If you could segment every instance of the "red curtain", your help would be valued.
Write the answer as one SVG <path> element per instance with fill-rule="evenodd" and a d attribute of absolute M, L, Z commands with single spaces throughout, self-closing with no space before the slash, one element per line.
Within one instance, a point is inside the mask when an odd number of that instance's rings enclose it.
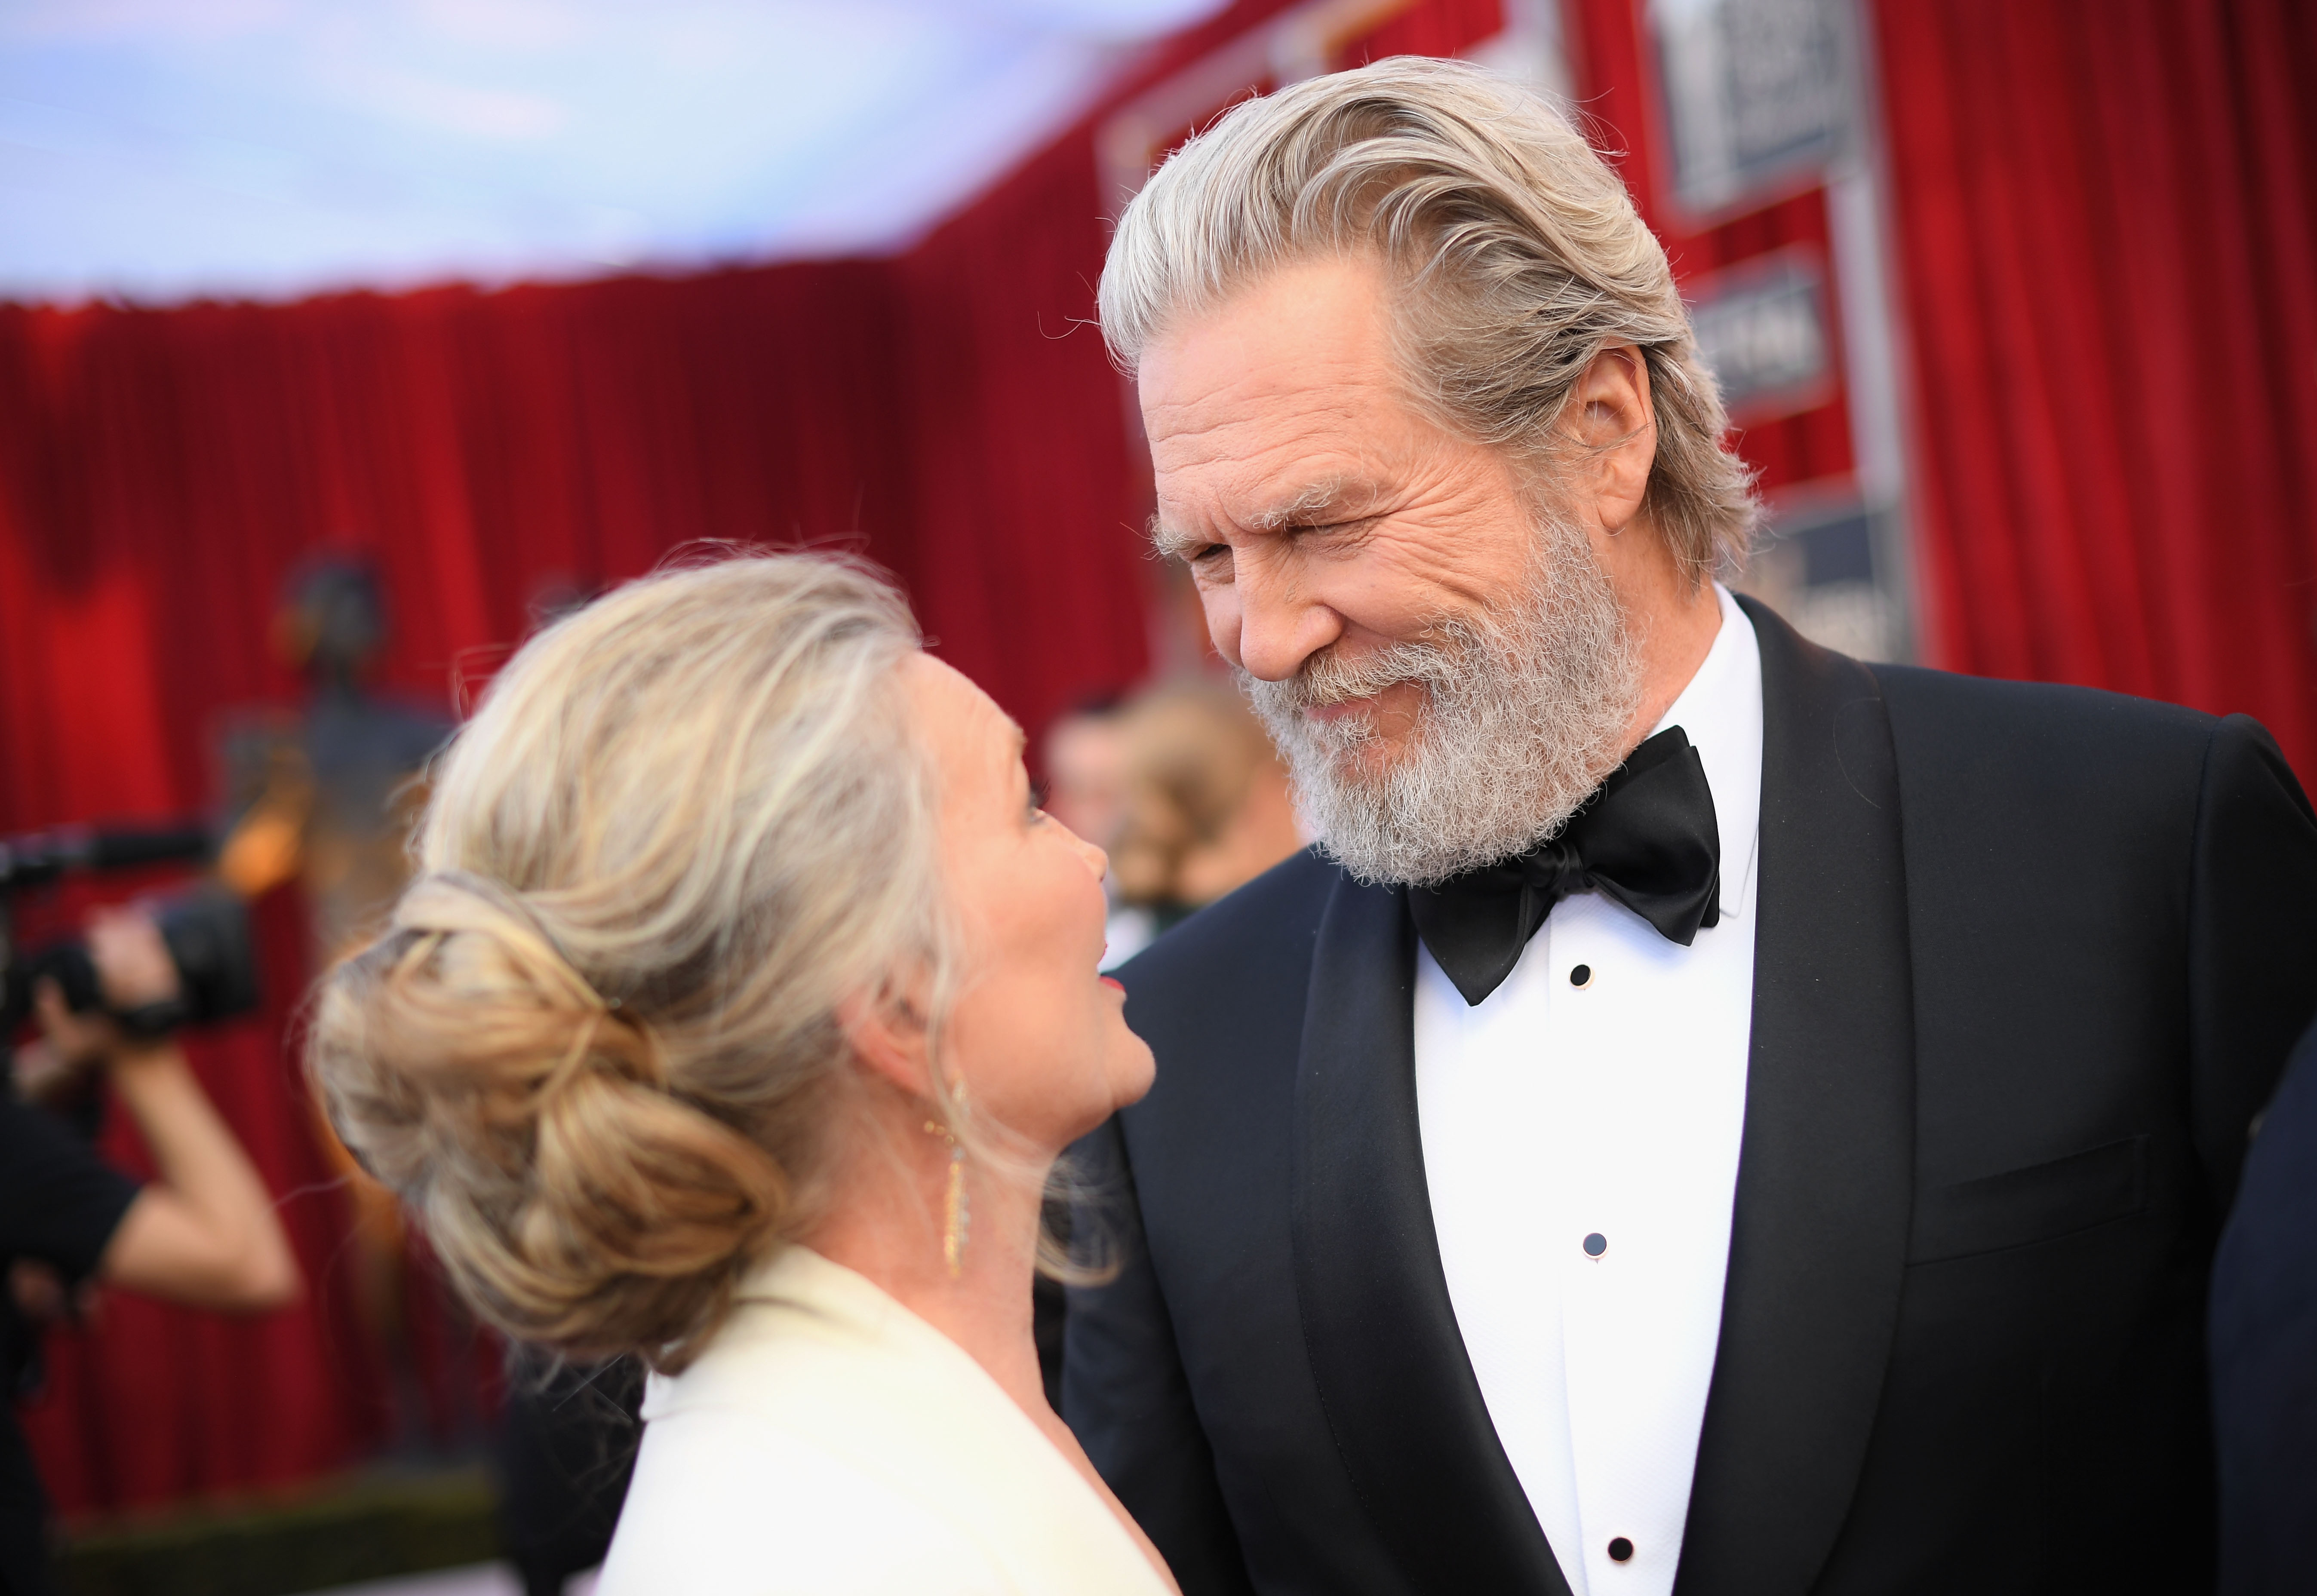
<path fill-rule="evenodd" d="M 912 473 L 908 573 L 925 623 L 944 654 L 1033 728 L 1094 687 L 1124 687 L 1145 665 L 1144 505 L 1129 458 L 1123 390 L 1093 320 L 1093 290 L 1105 241 L 1092 143 L 1082 138 L 1051 147 L 892 267 L 901 425 Z"/>
<path fill-rule="evenodd" d="M 1915 371 L 1919 543 L 1934 662 L 1973 673 L 2079 682 L 2262 718 L 2303 771 L 2317 777 L 2317 12 L 2295 0 L 1885 0 L 1874 7 L 1904 297 Z"/>

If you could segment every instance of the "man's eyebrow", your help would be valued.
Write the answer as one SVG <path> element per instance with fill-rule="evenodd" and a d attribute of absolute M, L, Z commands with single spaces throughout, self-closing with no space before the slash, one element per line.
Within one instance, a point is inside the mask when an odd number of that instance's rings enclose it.
<path fill-rule="evenodd" d="M 1206 540 L 1179 528 L 1168 525 L 1158 512 L 1153 511 L 1146 526 L 1146 535 L 1156 551 L 1162 557 L 1184 558 Z"/>
<path fill-rule="evenodd" d="M 1376 483 L 1363 477 L 1333 477 L 1319 479 L 1259 510 L 1248 518 L 1249 530 L 1273 532 L 1288 527 L 1362 518 L 1371 513 L 1384 495 Z"/>
<path fill-rule="evenodd" d="M 1354 519 L 1346 512 L 1367 512 L 1384 495 L 1374 483 L 1364 478 L 1337 477 L 1319 478 L 1250 513 L 1242 523 L 1248 531 L 1268 532 L 1328 519 Z M 1154 512 L 1149 525 L 1149 536 L 1160 553 L 1180 557 L 1211 540 L 1197 534 L 1167 524 Z"/>

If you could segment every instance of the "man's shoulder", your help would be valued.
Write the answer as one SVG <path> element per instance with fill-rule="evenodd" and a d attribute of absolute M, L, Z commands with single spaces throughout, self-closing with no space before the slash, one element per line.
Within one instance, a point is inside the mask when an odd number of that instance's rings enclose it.
<path fill-rule="evenodd" d="M 1879 701 L 1895 759 L 1902 798 L 1956 798 L 1977 803 L 2005 797 L 2060 797 L 2099 787 L 2126 802 L 2194 794 L 2208 768 L 2277 762 L 2274 741 L 2246 715 L 2219 717 L 2179 705 L 2080 685 L 1969 675 L 1926 667 L 1858 661 L 1811 644 L 1774 611 L 1751 598 L 1740 599 L 1761 642 L 1766 711 L 1775 724 L 1782 709 L 1800 715 L 1805 747 L 1818 718 L 1831 713 L 1851 736 L 1865 727 L 1852 714 L 1854 699 Z"/>
<path fill-rule="evenodd" d="M 1237 994 L 1290 994 L 1300 1006 L 1309 974 L 1313 944 L 1329 898 L 1345 874 L 1314 850 L 1307 848 L 1184 921 L 1115 972 L 1130 994 L 1129 1019 L 1141 1030 L 1145 1017 L 1159 1012 L 1184 1014 L 1229 1004 Z"/>
<path fill-rule="evenodd" d="M 1920 667 L 1870 665 L 1887 709 L 1903 790 L 1919 797 L 1927 789 L 1975 790 L 1988 787 L 2103 789 L 2111 797 L 2193 801 L 2216 742 L 2267 742 L 2266 734 L 2244 717 L 2220 718 L 2186 707 L 2084 686 L 1975 677 Z"/>
<path fill-rule="evenodd" d="M 2180 705 L 2080 685 L 1977 676 L 1919 666 L 1868 664 L 1893 712 L 1936 727 L 1956 730 L 1979 726 L 1982 737 L 1990 731 L 2059 732 L 2156 750 L 2202 749 L 2220 722 L 2218 717 Z"/>
<path fill-rule="evenodd" d="M 2262 846 L 2297 849 L 2317 825 L 2317 817 L 2277 743 L 2259 722 L 2242 714 L 2214 716 L 2184 707 L 2082 687 L 1980 679 L 1910 667 L 1874 666 L 1887 713 L 1910 849 L 1928 848 L 1952 862 L 1962 854 L 2027 870 L 2063 860 L 2091 871 L 2124 860 L 2143 875 L 2159 860 L 2187 870 L 2206 839 L 2263 839 Z"/>

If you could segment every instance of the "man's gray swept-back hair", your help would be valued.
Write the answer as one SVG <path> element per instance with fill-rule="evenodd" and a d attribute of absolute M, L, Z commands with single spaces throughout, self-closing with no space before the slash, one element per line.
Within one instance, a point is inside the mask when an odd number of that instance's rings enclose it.
<path fill-rule="evenodd" d="M 1302 260 L 1369 251 L 1380 255 L 1405 286 L 1396 342 L 1414 396 L 1457 432 L 1544 466 L 1553 458 L 1553 431 L 1581 373 L 1605 346 L 1631 343 L 1646 360 L 1659 438 L 1643 508 L 1694 581 L 1705 581 L 1722 559 L 1742 560 L 1758 516 L 1747 468 L 1721 445 L 1727 421 L 1713 376 L 1701 361 L 1667 259 L 1617 177 L 1561 113 L 1536 94 L 1472 64 L 1404 57 L 1298 84 L 1235 108 L 1170 157 L 1122 214 L 1100 280 L 1098 316 L 1113 353 L 1130 369 L 1176 318 L 1211 307 L 1269 270 Z"/>

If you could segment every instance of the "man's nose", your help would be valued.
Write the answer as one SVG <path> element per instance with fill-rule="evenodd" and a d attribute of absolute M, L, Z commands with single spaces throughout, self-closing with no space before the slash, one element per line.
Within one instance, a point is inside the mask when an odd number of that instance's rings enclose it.
<path fill-rule="evenodd" d="M 1343 631 L 1343 621 L 1333 610 L 1301 590 L 1299 584 L 1285 582 L 1266 572 L 1248 572 L 1235 584 L 1238 602 L 1236 663 L 1257 679 L 1275 682 L 1290 679 L 1311 655 L 1337 640 Z"/>

